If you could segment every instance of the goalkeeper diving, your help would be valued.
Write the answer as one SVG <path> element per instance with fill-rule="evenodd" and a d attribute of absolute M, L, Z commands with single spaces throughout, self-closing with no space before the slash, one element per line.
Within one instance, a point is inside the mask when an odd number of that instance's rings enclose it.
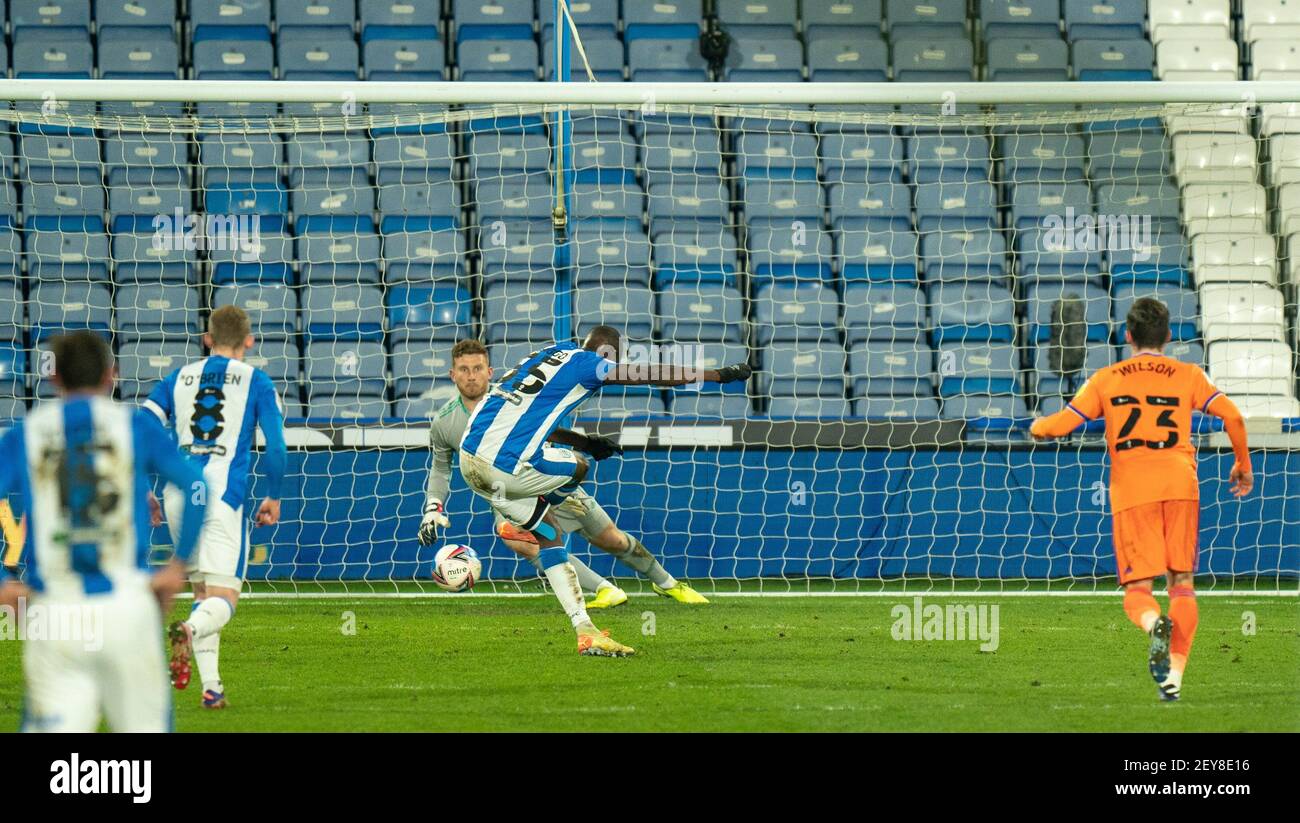
<path fill-rule="evenodd" d="M 575 630 L 581 655 L 623 657 L 635 651 L 611 638 L 592 624 L 574 566 L 570 563 L 558 512 L 579 489 L 589 470 L 589 459 L 575 450 L 593 449 L 592 458 L 611 446 L 607 441 L 593 440 L 559 428 L 559 421 L 595 392 L 608 385 L 680 386 L 698 382 L 726 382 L 748 380 L 752 370 L 744 363 L 713 370 L 698 370 L 680 366 L 621 364 L 612 359 L 620 349 L 619 331 L 603 325 L 593 328 L 581 346 L 568 341 L 552 343 L 529 356 L 491 387 L 471 412 L 459 447 L 459 469 L 469 488 L 485 499 L 504 520 L 534 537 L 543 571 Z"/>
<path fill-rule="evenodd" d="M 471 414 L 487 393 L 493 377 L 486 347 L 477 340 L 463 339 L 452 347 L 450 376 L 459 393 L 436 411 L 429 433 L 433 461 L 426 484 L 426 501 L 418 538 L 421 545 L 433 545 L 439 530 L 451 525 L 445 505 L 449 493 L 453 454 L 458 450 Z M 703 596 L 668 573 L 636 536 L 620 530 L 599 503 L 582 489 L 577 489 L 553 511 L 563 533 L 579 533 L 592 545 L 607 552 L 650 580 L 655 593 L 688 604 L 703 604 L 709 602 Z M 585 604 L 588 609 L 613 607 L 624 603 L 629 599 L 623 590 L 590 569 L 582 560 L 570 554 L 569 561 L 583 590 L 595 596 Z M 494 509 L 495 530 L 506 546 L 532 564 L 539 574 L 545 575 L 536 539 L 531 532 L 519 528 Z M 598 460 L 623 452 L 621 447 L 611 439 L 584 435 L 558 428 L 550 437 L 552 442 L 568 444 Z"/>

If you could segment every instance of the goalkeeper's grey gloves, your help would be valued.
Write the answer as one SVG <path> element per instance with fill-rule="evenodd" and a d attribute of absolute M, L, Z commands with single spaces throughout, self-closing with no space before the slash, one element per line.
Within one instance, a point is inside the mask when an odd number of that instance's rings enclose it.
<path fill-rule="evenodd" d="M 450 522 L 445 513 L 443 503 L 436 499 L 430 499 L 425 504 L 423 517 L 418 534 L 419 544 L 426 546 L 432 545 L 437 538 L 437 529 L 449 527 Z"/>

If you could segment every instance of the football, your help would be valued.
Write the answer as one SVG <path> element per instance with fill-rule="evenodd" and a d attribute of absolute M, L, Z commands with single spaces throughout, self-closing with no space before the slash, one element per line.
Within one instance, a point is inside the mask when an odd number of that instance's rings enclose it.
<path fill-rule="evenodd" d="M 435 556 L 432 578 L 439 587 L 449 592 L 459 592 L 471 590 L 481 573 L 481 562 L 473 549 L 465 545 L 447 545 L 440 549 Z"/>

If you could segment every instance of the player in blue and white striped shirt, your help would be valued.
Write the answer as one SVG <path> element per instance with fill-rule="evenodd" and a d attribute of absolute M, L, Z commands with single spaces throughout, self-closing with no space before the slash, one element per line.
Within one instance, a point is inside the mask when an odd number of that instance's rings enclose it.
<path fill-rule="evenodd" d="M 0 568 L 0 603 L 10 608 L 30 594 L 26 617 L 58 615 L 60 627 L 95 625 L 94 637 L 83 631 L 28 636 L 23 650 L 26 687 L 23 731 L 94 732 L 103 711 L 113 731 L 168 731 L 173 723 L 164 657 L 158 641 L 163 611 L 184 585 L 183 563 L 191 556 L 203 518 L 202 473 L 179 453 L 164 430 L 147 412 L 112 402 L 113 362 L 107 343 L 84 330 L 52 340 L 59 399 L 40 404 L 0 438 L 0 500 L 17 491 L 21 496 L 28 526 L 20 559 L 24 575 L 22 583 Z M 151 472 L 187 490 L 174 561 L 151 575 L 149 566 L 150 532 L 147 499 Z"/>
<path fill-rule="evenodd" d="M 272 381 L 265 373 L 241 360 L 254 343 L 250 320 L 242 308 L 224 305 L 212 313 L 205 341 L 212 355 L 174 371 L 156 386 L 143 405 L 174 431 L 181 449 L 202 470 L 210 497 L 198 548 L 189 570 L 196 603 L 190 617 L 171 626 L 173 684 L 181 690 L 189 684 L 191 653 L 197 663 L 204 690 L 202 706 L 223 709 L 226 701 L 218 663 L 220 632 L 234 614 L 247 563 L 249 525 L 243 509 L 249 491 L 255 429 L 260 429 L 267 443 L 262 464 L 268 478 L 268 494 L 254 516 L 258 525 L 273 525 L 279 521 L 281 492 L 287 461 L 282 412 Z M 164 505 L 175 535 L 175 514 L 183 505 L 183 491 L 169 486 L 164 492 Z"/>
<path fill-rule="evenodd" d="M 677 365 L 616 363 L 612 358 L 621 350 L 618 330 L 602 325 L 592 329 L 581 347 L 571 342 L 557 342 L 538 351 L 505 376 L 474 409 L 460 444 L 460 470 L 469 487 L 509 522 L 535 535 L 539 548 L 538 557 L 548 579 L 577 632 L 580 654 L 624 657 L 634 651 L 599 632 L 589 619 L 574 568 L 568 563 L 561 527 L 550 509 L 578 489 L 588 472 L 588 460 L 573 450 L 589 447 L 588 437 L 559 429 L 560 421 L 591 395 L 608 385 L 678 386 L 699 382 L 728 382 L 748 379 L 752 369 L 744 363 L 713 370 L 701 370 Z"/>

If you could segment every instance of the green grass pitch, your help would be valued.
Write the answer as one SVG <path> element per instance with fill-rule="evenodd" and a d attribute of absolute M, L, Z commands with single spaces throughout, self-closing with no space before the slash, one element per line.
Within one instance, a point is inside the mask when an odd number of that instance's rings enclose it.
<path fill-rule="evenodd" d="M 895 605 L 912 605 L 912 597 L 717 597 L 710 606 L 688 607 L 655 597 L 636 597 L 615 610 L 595 614 L 598 624 L 638 650 L 635 659 L 579 658 L 567 622 L 550 596 L 514 598 L 468 596 L 421 599 L 246 600 L 222 638 L 222 672 L 232 707 L 219 713 L 200 709 L 198 681 L 175 695 L 177 731 L 390 731 L 529 730 L 592 731 L 1066 730 L 1083 731 L 1300 731 L 1300 602 L 1295 598 L 1237 596 L 1200 598 L 1201 621 L 1180 704 L 1160 704 L 1145 669 L 1145 642 L 1113 597 L 971 597 L 927 599 L 928 603 L 996 604 L 999 608 L 999 648 L 981 652 L 978 641 L 897 641 L 891 633 Z M 21 708 L 20 642 L 0 643 L 0 729 L 16 729 Z M 1254 635 L 1242 633 L 1245 612 L 1254 612 Z M 642 634 L 652 617 L 654 634 Z"/>

